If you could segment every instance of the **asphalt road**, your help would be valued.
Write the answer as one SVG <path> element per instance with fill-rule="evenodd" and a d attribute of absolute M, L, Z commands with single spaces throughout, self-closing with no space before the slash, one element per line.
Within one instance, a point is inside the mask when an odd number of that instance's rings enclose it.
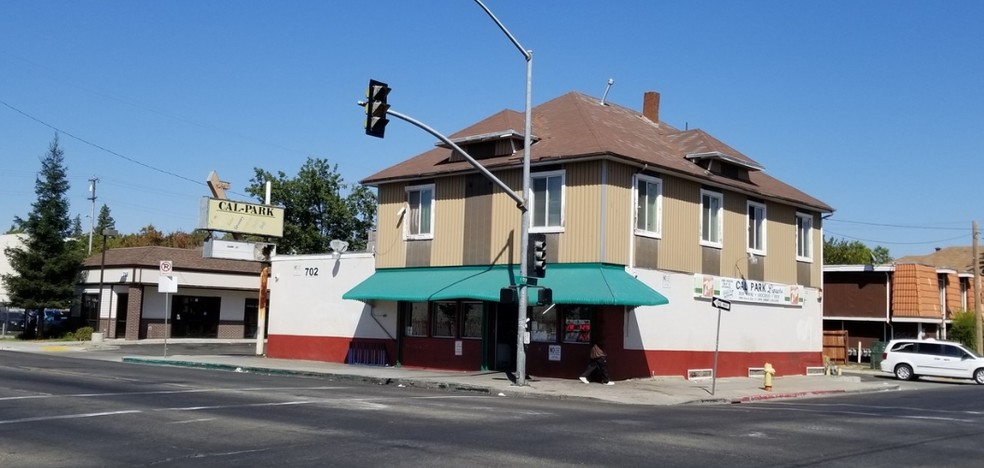
<path fill-rule="evenodd" d="M 139 365 L 46 354 L 29 354 L 0 351 L 0 467 L 205 466 L 595 466 L 849 466 L 853 467 L 980 466 L 984 455 L 984 387 L 973 385 L 931 385 L 915 390 L 803 400 L 719 406 L 642 407 L 604 404 L 585 400 L 518 399 L 289 376 L 271 376 L 210 370 Z"/>

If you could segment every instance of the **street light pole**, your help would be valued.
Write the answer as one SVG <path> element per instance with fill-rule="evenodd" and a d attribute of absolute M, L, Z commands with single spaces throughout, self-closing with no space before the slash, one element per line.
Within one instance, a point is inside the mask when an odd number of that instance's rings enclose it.
<path fill-rule="evenodd" d="M 526 357 L 525 346 L 528 339 L 527 324 L 528 290 L 527 285 L 530 218 L 531 214 L 529 209 L 522 211 L 521 218 L 520 252 L 520 278 L 518 286 L 518 318 L 516 372 L 516 384 L 520 386 L 526 385 Z M 525 49 L 508 30 L 480 0 L 474 0 L 481 7 L 519 50 L 523 55 L 527 63 L 526 74 L 525 118 L 522 193 L 523 205 L 529 208 L 530 182 L 531 111 L 532 77 L 532 51 Z"/>

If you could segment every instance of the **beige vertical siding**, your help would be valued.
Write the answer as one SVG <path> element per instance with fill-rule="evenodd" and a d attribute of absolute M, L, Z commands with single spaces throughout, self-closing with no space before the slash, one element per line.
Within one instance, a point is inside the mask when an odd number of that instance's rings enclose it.
<path fill-rule="evenodd" d="M 492 230 L 490 251 L 492 256 L 487 262 L 491 264 L 518 264 L 520 260 L 519 250 L 520 248 L 521 212 L 517 207 L 516 202 L 508 195 L 504 193 L 500 187 L 496 186 L 493 190 L 493 195 L 491 224 L 488 228 Z M 511 169 L 492 173 L 509 187 L 513 188 L 515 193 L 522 195 L 522 169 Z"/>
<path fill-rule="evenodd" d="M 663 212 L 662 239 L 658 256 L 659 269 L 688 272 L 696 272 L 700 270 L 699 243 L 700 237 L 699 222 L 700 185 L 694 182 L 688 181 L 667 176 L 663 176 Z"/>
<path fill-rule="evenodd" d="M 747 278 L 747 210 L 747 197 L 742 194 L 725 191 L 724 196 L 724 229 L 720 271 L 722 276 L 738 278 L 743 277 Z"/>
<path fill-rule="evenodd" d="M 607 193 L 606 236 L 605 257 L 598 260 L 603 262 L 627 265 L 629 261 L 630 243 L 632 239 L 634 212 L 634 206 L 632 180 L 636 170 L 634 167 L 607 161 Z"/>
<path fill-rule="evenodd" d="M 796 210 L 791 206 L 768 203 L 767 208 L 767 254 L 765 260 L 765 281 L 789 284 L 796 284 L 796 220 L 795 216 Z"/>
<path fill-rule="evenodd" d="M 462 264 L 464 244 L 463 234 L 465 191 L 465 175 L 452 176 L 435 180 L 435 191 L 434 214 L 435 224 L 430 266 L 450 266 Z"/>
<path fill-rule="evenodd" d="M 602 161 L 592 161 L 565 165 L 565 201 L 564 232 L 559 237 L 560 241 L 557 247 L 558 263 L 598 261 L 601 252 L 602 232 L 602 211 L 600 185 L 602 174 Z"/>
<path fill-rule="evenodd" d="M 401 208 L 406 207 L 405 184 L 385 184 L 378 188 L 379 205 L 377 227 L 376 264 L 377 268 L 405 267 L 406 246 L 403 236 L 404 219 L 397 216 Z"/>

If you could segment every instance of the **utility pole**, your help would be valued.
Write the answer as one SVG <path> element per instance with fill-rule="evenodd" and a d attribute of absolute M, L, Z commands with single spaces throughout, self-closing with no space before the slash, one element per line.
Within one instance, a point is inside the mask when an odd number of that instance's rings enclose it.
<path fill-rule="evenodd" d="M 89 199 L 91 203 L 90 224 L 90 229 L 88 241 L 88 254 L 91 255 L 92 251 L 93 235 L 94 231 L 95 213 L 96 189 L 96 184 L 99 180 L 98 178 L 94 177 L 89 180 L 90 184 L 89 187 L 90 195 Z"/>
<path fill-rule="evenodd" d="M 974 308 L 976 343 L 976 350 L 979 354 L 984 353 L 984 334 L 982 334 L 982 319 L 981 315 L 982 311 L 981 302 L 981 270 L 984 266 L 979 255 L 979 245 L 978 240 L 979 236 L 978 225 L 976 221 L 972 221 L 972 243 L 974 278 Z"/>

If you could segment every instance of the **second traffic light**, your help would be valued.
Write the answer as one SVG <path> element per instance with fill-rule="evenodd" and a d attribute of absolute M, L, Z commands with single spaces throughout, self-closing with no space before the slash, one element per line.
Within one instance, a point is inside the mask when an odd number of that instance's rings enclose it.
<path fill-rule="evenodd" d="M 528 276 L 539 278 L 545 278 L 547 264 L 546 253 L 547 248 L 546 235 L 541 233 L 529 234 L 529 253 L 528 261 L 529 269 Z"/>
<path fill-rule="evenodd" d="M 366 134 L 374 137 L 383 138 L 385 129 L 388 122 L 386 117 L 386 113 L 390 106 L 387 104 L 387 99 L 390 89 L 387 84 L 379 81 L 370 79 L 367 91 L 367 101 L 365 105 L 365 111 L 366 115 L 365 128 Z"/>

